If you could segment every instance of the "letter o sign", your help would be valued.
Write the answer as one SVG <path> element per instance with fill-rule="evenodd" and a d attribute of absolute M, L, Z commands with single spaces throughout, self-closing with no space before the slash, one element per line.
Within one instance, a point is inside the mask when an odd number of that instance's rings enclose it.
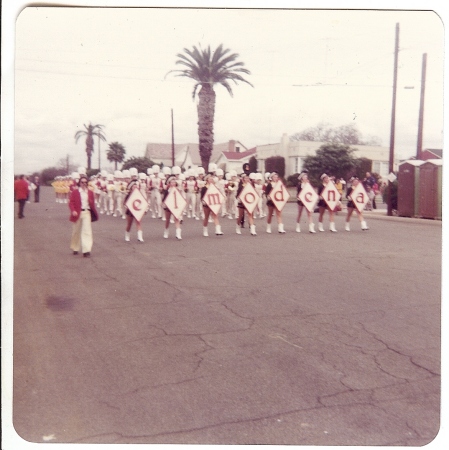
<path fill-rule="evenodd" d="M 245 194 L 245 202 L 248 202 L 246 203 L 252 204 L 256 199 L 255 195 L 251 192 L 249 192 Z M 249 197 L 250 199 L 247 198 Z"/>

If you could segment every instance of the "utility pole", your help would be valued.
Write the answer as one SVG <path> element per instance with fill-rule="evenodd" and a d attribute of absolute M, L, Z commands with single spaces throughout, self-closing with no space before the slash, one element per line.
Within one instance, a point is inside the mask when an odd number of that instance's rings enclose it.
<path fill-rule="evenodd" d="M 394 163 L 394 154 L 395 132 L 395 124 L 396 104 L 397 82 L 398 63 L 399 41 L 399 23 L 396 23 L 394 67 L 393 93 L 391 122 L 390 141 L 389 166 L 389 176 L 393 175 Z M 393 182 L 389 180 L 388 188 L 387 203 L 387 215 L 392 217 L 392 190 Z"/>
<path fill-rule="evenodd" d="M 175 164 L 175 155 L 174 138 L 174 128 L 173 113 L 173 109 L 171 109 L 171 113 L 172 131 L 172 168 Z"/>
<path fill-rule="evenodd" d="M 67 175 L 69 175 L 69 154 L 67 154 L 66 161 L 66 167 Z"/>
<path fill-rule="evenodd" d="M 423 129 L 424 107 L 426 76 L 427 54 L 425 53 L 423 54 L 422 67 L 421 90 L 419 115 L 418 128 L 417 148 L 416 159 L 420 161 L 422 153 Z"/>
<path fill-rule="evenodd" d="M 100 136 L 98 136 L 98 142 L 99 146 L 98 151 L 98 162 L 99 172 L 101 169 L 101 164 L 100 147 Z"/>

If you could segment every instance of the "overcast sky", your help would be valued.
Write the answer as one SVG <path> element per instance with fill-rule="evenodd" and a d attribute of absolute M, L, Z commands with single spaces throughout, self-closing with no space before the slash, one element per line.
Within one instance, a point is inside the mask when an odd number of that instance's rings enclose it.
<path fill-rule="evenodd" d="M 198 142 L 196 102 L 192 100 L 193 81 L 166 73 L 176 68 L 177 53 L 194 45 L 217 47 L 221 43 L 235 53 L 252 73 L 246 77 L 255 87 L 242 83 L 233 87 L 233 97 L 220 85 L 216 85 L 215 143 L 236 139 L 249 148 L 279 141 L 283 133 L 290 135 L 323 122 L 336 126 L 355 123 L 364 138 L 377 137 L 386 148 L 390 143 L 395 26 L 400 25 L 397 105 L 396 116 L 396 154 L 404 159 L 416 153 L 423 52 L 427 54 L 426 91 L 423 148 L 443 148 L 443 51 L 444 29 L 440 18 L 434 12 L 414 11 L 177 9 L 149 8 L 128 9 L 96 8 L 26 7 L 19 16 L 16 25 L 15 82 L 15 130 L 14 173 L 27 173 L 57 164 L 60 159 L 69 156 L 71 162 L 86 166 L 84 138 L 75 143 L 74 134 L 90 122 L 103 125 L 107 143 L 101 142 L 102 168 L 109 166 L 105 155 L 108 143 L 118 141 L 124 145 L 128 156 L 143 156 L 147 142 L 171 143 L 171 108 L 174 112 L 175 143 Z M 98 143 L 96 139 L 92 167 L 98 167 Z"/>

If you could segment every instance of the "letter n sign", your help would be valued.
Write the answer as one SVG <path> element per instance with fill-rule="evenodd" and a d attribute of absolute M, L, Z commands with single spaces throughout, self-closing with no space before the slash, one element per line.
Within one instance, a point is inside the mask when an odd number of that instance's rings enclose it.
<path fill-rule="evenodd" d="M 330 210 L 334 211 L 336 207 L 339 203 L 341 196 L 333 182 L 329 181 L 322 192 L 321 195 L 324 200 L 327 204 Z"/>
<path fill-rule="evenodd" d="M 260 198 L 255 189 L 251 183 L 248 183 L 243 189 L 240 193 L 238 198 L 239 198 L 249 213 L 252 214 L 252 213 L 257 205 L 259 198 Z"/>
<path fill-rule="evenodd" d="M 147 210 L 149 205 L 147 201 L 139 189 L 134 189 L 130 195 L 128 199 L 125 204 L 137 221 L 140 222 L 143 216 Z"/>
<path fill-rule="evenodd" d="M 368 196 L 361 182 L 359 182 L 355 188 L 351 191 L 350 197 L 358 211 L 360 212 L 364 209 L 366 205 L 369 200 Z"/>
<path fill-rule="evenodd" d="M 180 220 L 187 203 L 184 197 L 180 191 L 175 187 L 169 189 L 170 190 L 167 196 L 164 201 L 165 204 L 170 211 L 176 219 Z"/>
<path fill-rule="evenodd" d="M 290 196 L 286 188 L 280 179 L 273 187 L 273 188 L 269 194 L 269 196 L 278 211 L 282 211 Z"/>
<path fill-rule="evenodd" d="M 299 199 L 303 204 L 309 212 L 313 212 L 316 204 L 319 198 L 319 197 L 315 190 L 310 183 L 305 183 L 301 190 L 299 195 Z"/>
<path fill-rule="evenodd" d="M 208 188 L 203 198 L 203 200 L 206 204 L 211 210 L 214 214 L 218 214 L 224 200 L 224 196 L 222 194 L 215 185 L 211 184 Z"/>

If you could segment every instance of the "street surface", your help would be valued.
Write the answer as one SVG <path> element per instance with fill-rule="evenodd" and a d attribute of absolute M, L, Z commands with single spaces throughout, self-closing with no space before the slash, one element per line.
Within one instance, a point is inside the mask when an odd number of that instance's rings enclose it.
<path fill-rule="evenodd" d="M 213 224 L 209 224 L 209 238 L 202 237 L 202 223 L 185 218 L 180 241 L 176 240 L 172 224 L 169 239 L 163 239 L 163 222 L 147 215 L 143 220 L 144 243 L 138 243 L 134 227 L 130 244 L 124 241 L 125 220 L 104 215 L 93 225 L 94 241 L 91 259 L 73 255 L 69 248 L 71 232 L 68 205 L 55 202 L 52 188 L 41 188 L 41 202 L 26 204 L 24 220 L 15 219 L 14 298 L 14 360 L 13 423 L 20 437 L 31 442 L 71 443 L 347 445 L 422 446 L 432 441 L 439 432 L 440 409 L 440 332 L 442 227 L 438 221 L 385 217 L 384 213 L 366 213 L 369 231 L 362 231 L 354 214 L 350 233 L 344 231 L 344 211 L 336 216 L 337 233 L 330 233 L 325 215 L 325 233 L 308 234 L 304 214 L 301 233 L 295 233 L 296 204 L 287 204 L 284 214 L 286 235 L 278 234 L 274 218 L 272 235 L 266 233 L 264 219 L 256 219 L 258 236 L 252 237 L 247 226 L 241 236 L 235 234 L 235 221 L 221 219 L 224 236 L 215 236 Z"/>

